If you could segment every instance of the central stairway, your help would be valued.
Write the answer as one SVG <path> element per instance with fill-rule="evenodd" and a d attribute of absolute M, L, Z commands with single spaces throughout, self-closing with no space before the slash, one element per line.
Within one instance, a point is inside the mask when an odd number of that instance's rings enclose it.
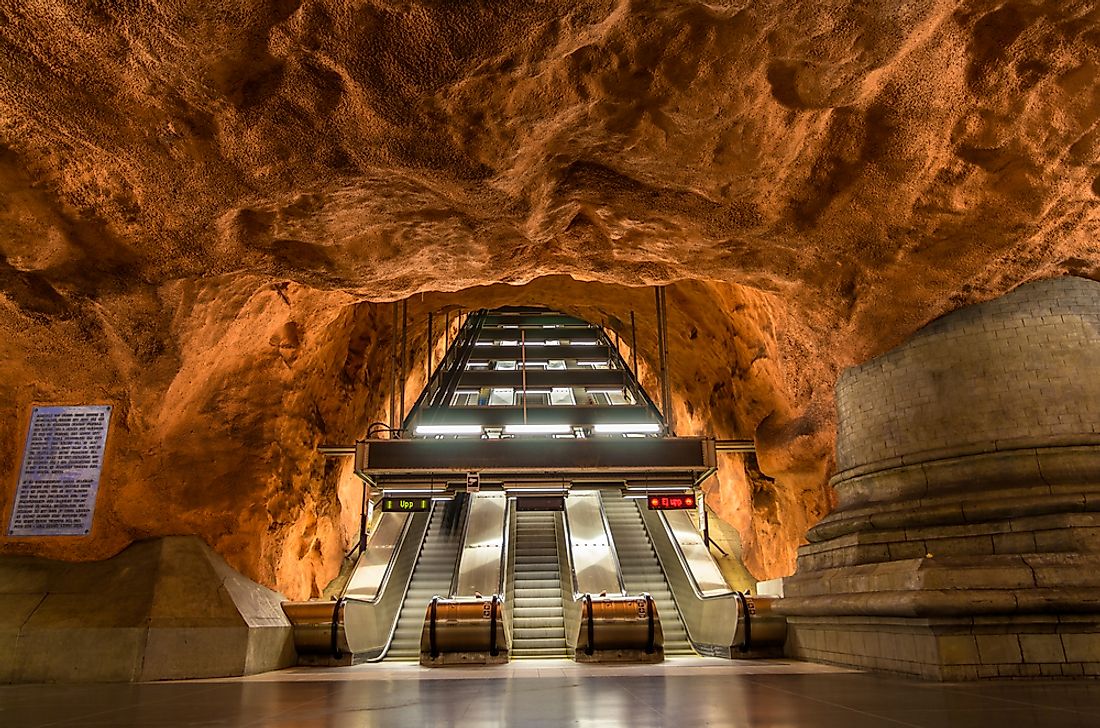
<path fill-rule="evenodd" d="M 569 656 L 565 635 L 556 528 L 561 516 L 558 512 L 516 512 L 514 579 L 513 627 L 512 656 L 516 658 L 558 658 Z"/>
<path fill-rule="evenodd" d="M 628 594 L 633 595 L 646 592 L 652 596 L 656 605 L 664 636 L 665 655 L 697 655 L 689 640 L 657 556 L 652 546 L 637 506 L 638 501 L 623 498 L 616 493 L 608 494 L 601 492 L 600 496 L 602 500 Z"/>
<path fill-rule="evenodd" d="M 420 643 L 427 607 L 433 596 L 449 597 L 451 584 L 459 553 L 467 499 L 461 512 L 457 514 L 453 528 L 448 531 L 444 529 L 444 514 L 448 502 L 437 502 L 434 507 L 418 560 L 401 609 L 395 631 L 384 659 L 395 661 L 419 661 Z"/>

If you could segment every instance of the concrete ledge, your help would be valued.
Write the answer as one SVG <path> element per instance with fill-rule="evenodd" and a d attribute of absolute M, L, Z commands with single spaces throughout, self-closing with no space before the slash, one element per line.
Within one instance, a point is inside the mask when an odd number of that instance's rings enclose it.
<path fill-rule="evenodd" d="M 789 656 L 825 663 L 913 675 L 929 679 L 951 681 L 997 678 L 1072 677 L 1100 677 L 1100 613 L 1089 616 L 1034 615 L 1026 618 L 1010 617 L 921 619 L 859 617 L 790 617 L 786 650 Z"/>
<path fill-rule="evenodd" d="M 1100 481 L 1096 484 L 1073 486 L 1048 486 L 1040 483 L 1012 488 L 964 491 L 843 509 L 834 512 L 810 529 L 806 537 L 812 543 L 818 543 L 861 531 L 952 526 L 981 523 L 1002 519 L 1066 513 L 1100 512 Z"/>
<path fill-rule="evenodd" d="M 924 498 L 933 495 L 972 491 L 976 482 L 996 482 L 998 489 L 1033 486 L 1039 484 L 1050 486 L 1079 486 L 1100 484 L 1100 435 L 1096 441 L 1022 448 L 977 452 L 939 452 L 937 457 L 923 458 L 916 462 L 887 462 L 852 469 L 838 474 L 830 479 L 830 484 L 837 489 L 841 511 L 884 502 Z"/>
<path fill-rule="evenodd" d="M 968 443 L 952 447 L 924 450 L 862 464 L 838 472 L 829 480 L 832 485 L 866 475 L 930 462 L 960 458 L 970 458 L 981 455 L 1016 451 L 1083 447 L 1090 448 L 1100 448 L 1100 434 L 1085 432 L 1072 435 L 1038 436 L 1027 435 L 981 443 Z"/>
<path fill-rule="evenodd" d="M 102 682 L 238 676 L 289 666 L 295 663 L 290 625 L 280 607 L 282 596 L 243 577 L 197 537 L 169 537 L 136 543 L 109 560 L 87 563 L 69 563 L 26 557 L 0 557 L 0 682 Z"/>

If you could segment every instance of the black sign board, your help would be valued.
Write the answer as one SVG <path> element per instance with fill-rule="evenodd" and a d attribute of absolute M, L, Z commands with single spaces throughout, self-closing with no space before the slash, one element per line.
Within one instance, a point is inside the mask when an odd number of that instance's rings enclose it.
<path fill-rule="evenodd" d="M 392 497 L 388 498 L 383 498 L 381 502 L 381 510 L 384 512 L 423 512 L 429 510 L 430 506 L 430 498 L 413 497 L 409 498 L 399 498 Z"/>
<path fill-rule="evenodd" d="M 517 496 L 516 503 L 516 508 L 517 512 L 539 511 L 564 511 L 564 496 Z"/>

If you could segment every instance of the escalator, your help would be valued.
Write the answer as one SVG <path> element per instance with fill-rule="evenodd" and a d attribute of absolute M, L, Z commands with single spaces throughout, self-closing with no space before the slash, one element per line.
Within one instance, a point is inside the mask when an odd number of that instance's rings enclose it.
<path fill-rule="evenodd" d="M 449 594 L 462 540 L 462 525 L 469 501 L 467 500 L 458 514 L 453 528 L 448 531 L 444 529 L 444 514 L 448 503 L 439 501 L 435 504 L 415 570 L 403 603 L 389 648 L 385 656 L 387 661 L 419 661 L 420 643 L 427 607 L 433 596 L 445 596 Z"/>
<path fill-rule="evenodd" d="M 516 528 L 512 617 L 513 622 L 512 655 L 517 658 L 561 658 L 570 655 L 566 643 L 556 528 L 561 516 L 554 512 L 516 512 Z"/>
<path fill-rule="evenodd" d="M 625 499 L 615 493 L 601 493 L 600 495 L 614 542 L 625 586 L 630 595 L 647 592 L 654 598 L 664 634 L 664 649 L 666 655 L 695 655 L 664 573 L 638 510 L 637 501 Z"/>

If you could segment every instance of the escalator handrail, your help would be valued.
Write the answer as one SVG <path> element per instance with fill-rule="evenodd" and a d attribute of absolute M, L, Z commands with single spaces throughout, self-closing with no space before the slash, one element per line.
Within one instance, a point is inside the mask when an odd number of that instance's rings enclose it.
<path fill-rule="evenodd" d="M 506 589 L 510 575 L 508 571 L 511 526 L 513 515 L 512 503 L 506 501 L 504 512 L 500 576 L 497 591 L 497 595 L 503 602 L 506 596 Z"/>
<path fill-rule="evenodd" d="M 627 591 L 617 550 L 612 532 L 606 513 L 603 500 L 603 491 L 597 491 L 597 500 L 599 504 L 599 511 L 612 556 L 615 566 L 617 581 L 620 591 L 623 595 L 627 595 Z"/>
<path fill-rule="evenodd" d="M 604 531 L 614 563 L 619 592 L 623 595 L 627 594 L 621 566 L 603 503 L 602 498 L 598 493 L 594 497 L 596 498 Z M 587 593 L 580 590 L 575 566 L 572 556 L 572 542 L 568 509 L 563 514 L 563 518 L 566 552 L 572 587 L 572 597 L 575 602 Z"/>
<path fill-rule="evenodd" d="M 648 654 L 653 654 L 655 647 L 655 603 L 651 595 L 646 592 L 645 597 L 648 617 L 647 634 L 647 645 L 645 651 Z"/>
<path fill-rule="evenodd" d="M 331 621 L 330 646 L 332 656 L 337 659 L 341 658 L 343 654 L 339 644 L 341 618 L 341 611 L 348 600 L 342 597 L 334 601 L 334 606 Z"/>
<path fill-rule="evenodd" d="M 742 652 L 747 652 L 751 646 L 751 617 L 745 594 L 739 591 L 735 591 L 734 593 L 744 616 L 743 618 L 744 630 L 744 638 L 738 649 Z"/>
<path fill-rule="evenodd" d="M 499 650 L 497 644 L 497 607 L 500 602 L 500 596 L 495 594 L 491 597 L 490 630 L 490 655 L 494 657 L 499 656 Z"/>
<path fill-rule="evenodd" d="M 593 600 L 591 594 L 585 593 L 582 598 L 584 605 L 587 610 L 588 619 L 587 622 L 587 633 L 588 641 L 585 650 L 585 654 L 591 656 L 594 652 L 594 619 Z"/>
<path fill-rule="evenodd" d="M 461 596 L 457 593 L 459 589 L 462 557 L 467 541 L 471 509 L 476 492 L 467 495 L 463 520 L 463 530 L 459 541 L 458 552 L 449 589 L 448 596 L 452 598 Z M 497 589 L 495 595 L 503 601 L 505 595 L 509 541 L 509 533 L 511 513 L 510 504 L 506 501 L 504 510 L 503 529 L 501 548 L 501 562 Z"/>
<path fill-rule="evenodd" d="M 439 653 L 437 647 L 437 638 L 436 631 L 437 615 L 439 596 L 433 596 L 430 602 L 429 631 L 429 646 L 430 656 L 434 659 L 438 657 Z"/>
<path fill-rule="evenodd" d="M 468 534 L 469 520 L 474 498 L 477 493 L 467 493 L 465 499 L 462 517 L 463 522 L 461 534 L 458 542 L 457 553 L 451 581 L 448 590 L 447 596 L 452 598 L 455 597 L 459 587 L 460 573 L 463 552 Z"/>
<path fill-rule="evenodd" d="M 658 516 L 672 545 L 681 568 L 688 577 L 688 581 L 697 599 L 704 601 L 722 599 L 727 599 L 739 593 L 730 587 L 725 591 L 705 595 L 700 588 L 694 574 L 683 553 L 681 545 L 675 536 L 664 512 L 658 512 Z"/>
<path fill-rule="evenodd" d="M 396 541 L 385 570 L 373 597 L 367 599 L 346 595 L 347 590 L 353 581 L 350 577 L 341 592 L 339 598 L 343 602 L 350 601 L 365 604 L 373 604 L 378 602 L 384 595 L 397 560 L 402 549 L 413 520 L 413 514 L 406 514 L 404 524 Z M 359 559 L 363 559 L 365 555 L 361 553 Z M 355 568 L 353 568 L 352 576 L 354 576 Z"/>

